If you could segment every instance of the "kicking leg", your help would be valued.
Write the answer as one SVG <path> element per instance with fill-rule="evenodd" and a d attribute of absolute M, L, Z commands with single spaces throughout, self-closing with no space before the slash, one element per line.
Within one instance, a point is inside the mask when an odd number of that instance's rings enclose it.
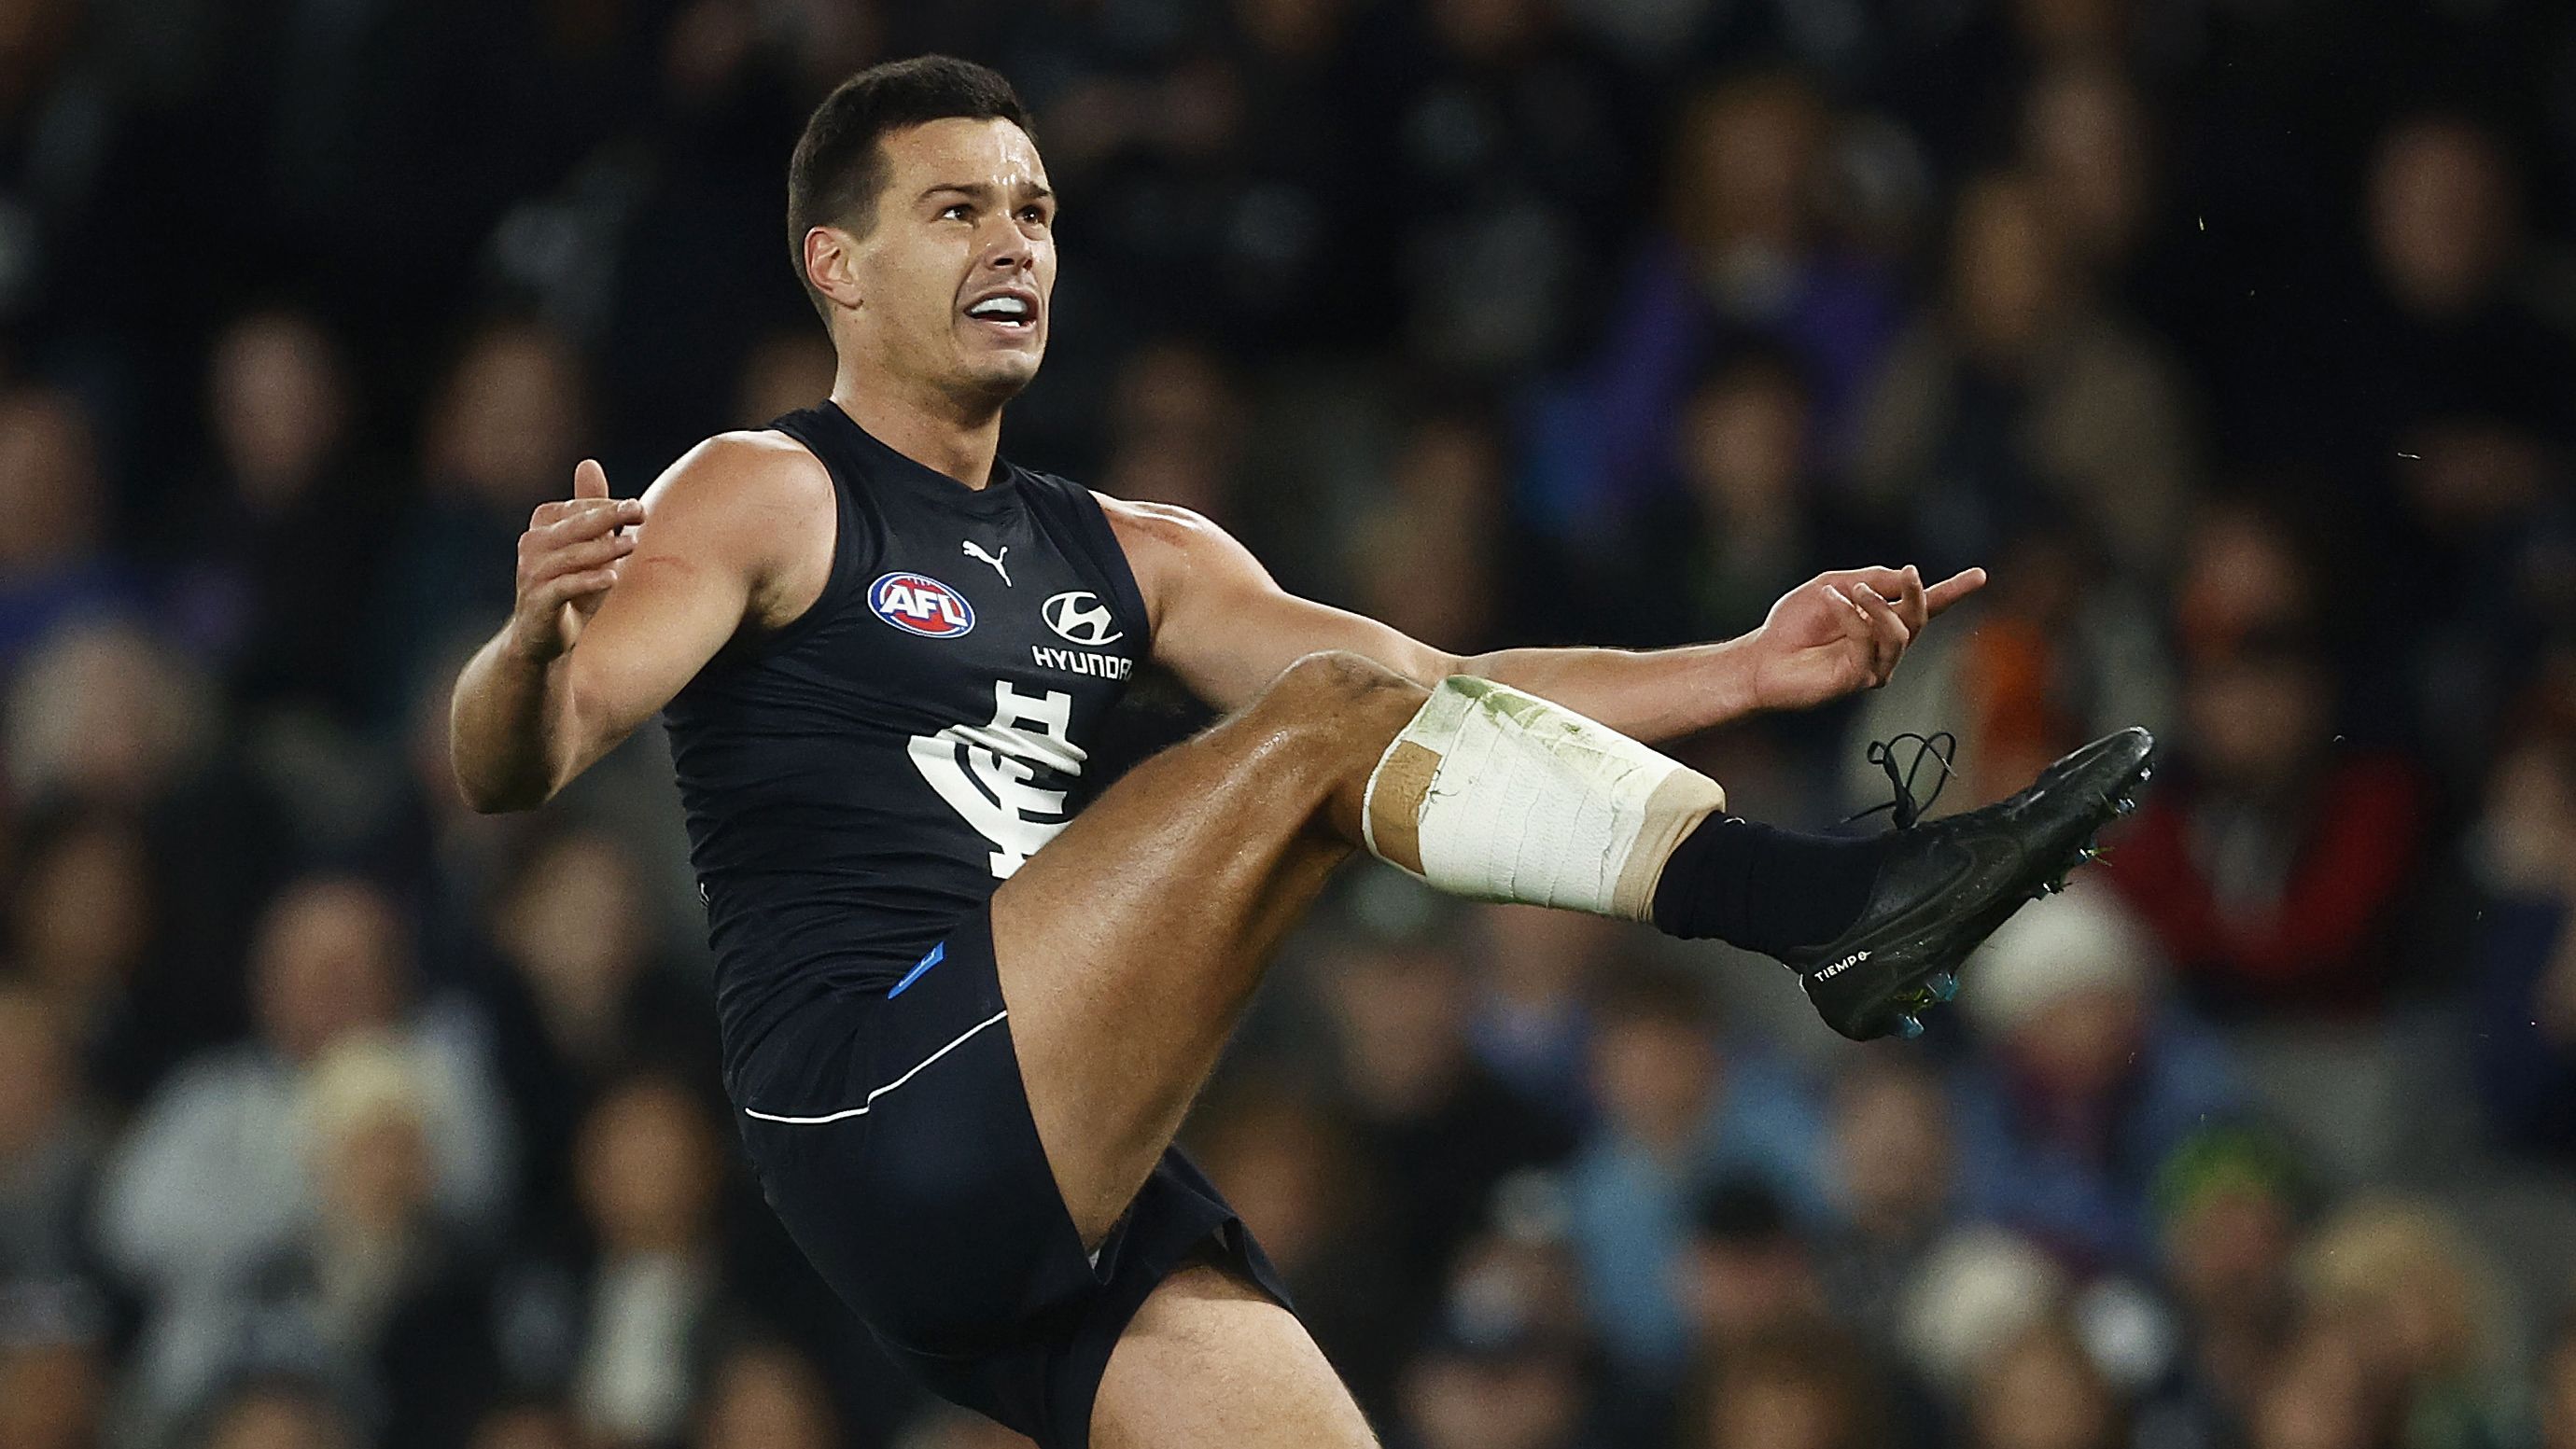
<path fill-rule="evenodd" d="M 1358 656 L 1327 654 L 1300 660 L 1244 711 L 1137 766 L 1024 863 L 991 902 L 996 961 L 1032 1114 L 1062 1195 L 1086 1246 L 1104 1238 L 1174 1136 L 1281 939 L 1354 846 L 1363 785 L 1379 755 L 1424 703 L 1424 689 Z"/>
<path fill-rule="evenodd" d="M 1356 842 L 1449 892 L 1650 920 L 1675 935 L 1726 939 L 1767 951 L 1796 968 L 1819 1011 L 1838 1032 L 1864 1038 L 1913 1027 L 1912 1013 L 1955 990 L 1954 967 L 2002 920 L 2090 854 L 2089 839 L 2144 783 L 2151 738 L 2126 730 L 2072 755 L 2008 801 L 1899 832 L 1893 844 L 1839 842 L 1769 830 L 1724 815 L 1716 784 L 1593 721 L 1488 681 L 1454 677 L 1430 692 L 1354 654 L 1319 654 L 1297 662 L 1247 709 L 1132 771 L 1003 884 L 991 904 L 996 957 L 1029 1104 L 1059 1190 L 1086 1245 L 1103 1239 L 1171 1140 L 1283 935 Z"/>

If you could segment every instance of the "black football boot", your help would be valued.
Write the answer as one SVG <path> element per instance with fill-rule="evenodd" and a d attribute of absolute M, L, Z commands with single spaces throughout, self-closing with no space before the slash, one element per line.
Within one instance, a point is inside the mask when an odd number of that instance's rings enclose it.
<path fill-rule="evenodd" d="M 1918 1013 L 1957 994 L 1959 964 L 2024 903 L 2063 888 L 2070 871 L 2099 854 L 2094 838 L 2106 823 L 2132 809 L 2152 770 L 2153 737 L 2135 726 L 2087 745 L 2049 766 L 2029 788 L 1993 805 L 1926 822 L 1884 745 L 1873 745 L 1871 759 L 1885 768 L 1898 798 L 1892 803 L 1898 828 L 1859 918 L 1834 941 L 1781 956 L 1801 976 L 1805 992 L 1828 1025 L 1854 1041 L 1922 1032 Z M 1922 750 L 1950 768 L 1925 739 Z"/>

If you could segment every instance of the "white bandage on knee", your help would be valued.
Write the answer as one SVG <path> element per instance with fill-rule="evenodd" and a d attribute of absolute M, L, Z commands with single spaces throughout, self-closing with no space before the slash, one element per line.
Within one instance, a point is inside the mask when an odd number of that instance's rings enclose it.
<path fill-rule="evenodd" d="M 1448 892 L 1476 899 L 1536 904 L 1646 921 L 1663 863 L 1688 829 L 1726 802 L 1718 783 L 1585 716 L 1489 680 L 1457 675 L 1443 680 L 1381 758 L 1365 788 L 1362 831 L 1370 852 Z"/>

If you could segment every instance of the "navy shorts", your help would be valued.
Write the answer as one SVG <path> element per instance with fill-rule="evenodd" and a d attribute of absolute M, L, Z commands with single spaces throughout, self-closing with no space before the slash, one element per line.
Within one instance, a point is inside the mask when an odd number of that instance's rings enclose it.
<path fill-rule="evenodd" d="M 978 908 L 896 987 L 805 1006 L 746 1055 L 733 1080 L 742 1138 L 766 1199 L 808 1259 L 896 1360 L 942 1398 L 985 1414 L 1051 1449 L 1085 1449 L 1098 1382 L 1124 1326 L 1164 1277 L 1196 1259 L 1222 1264 L 1287 1304 L 1277 1273 L 1221 1195 L 1182 1153 L 1168 1148 L 1096 1258 L 1088 1258 L 1045 1159 L 1024 1091 L 995 967 L 988 908 Z"/>

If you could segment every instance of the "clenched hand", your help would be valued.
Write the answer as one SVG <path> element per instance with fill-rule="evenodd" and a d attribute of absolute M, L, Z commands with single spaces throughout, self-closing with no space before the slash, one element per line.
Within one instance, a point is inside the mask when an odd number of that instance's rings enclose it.
<path fill-rule="evenodd" d="M 524 658 L 542 664 L 571 650 L 585 621 L 596 611 L 618 579 L 621 561 L 634 549 L 636 538 L 630 529 L 644 520 L 642 501 L 610 498 L 604 470 L 595 460 L 585 460 L 577 467 L 572 499 L 539 505 L 519 540 L 515 606 L 509 627 L 510 647 Z"/>

